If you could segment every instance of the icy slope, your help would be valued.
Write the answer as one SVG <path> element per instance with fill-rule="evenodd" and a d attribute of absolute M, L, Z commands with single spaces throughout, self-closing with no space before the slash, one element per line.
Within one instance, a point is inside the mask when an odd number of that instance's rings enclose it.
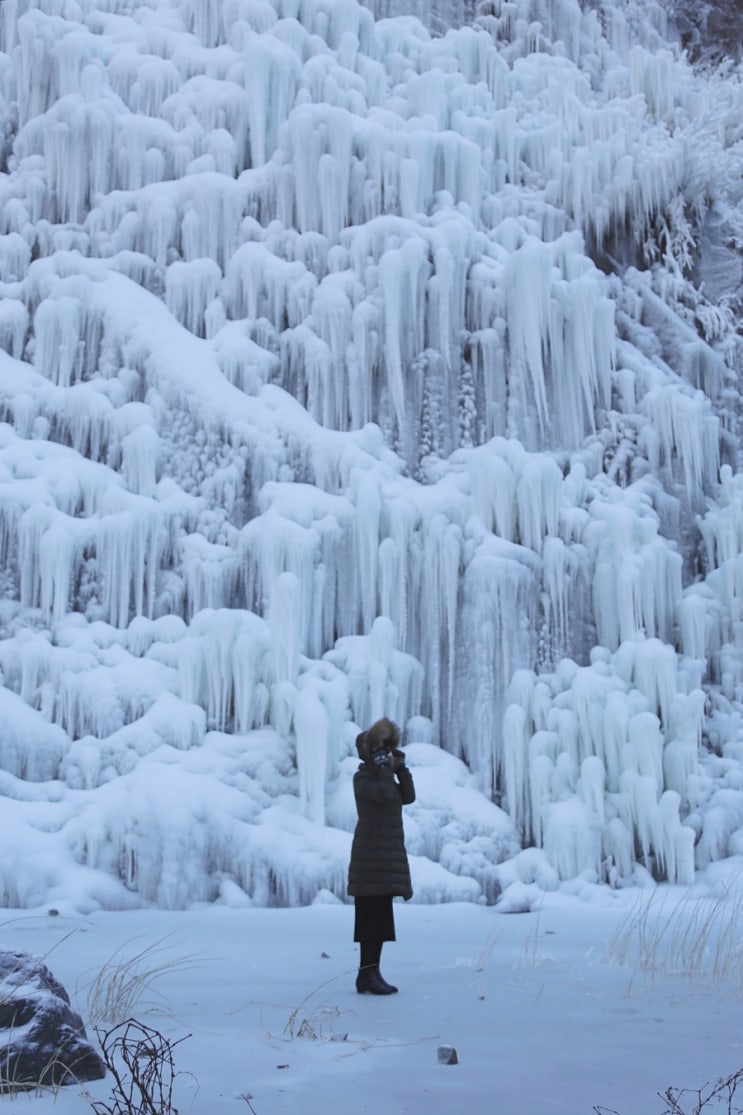
<path fill-rule="evenodd" d="M 410 15 L 390 18 L 350 1 L 5 2 L 0 9 L 0 295 L 0 471 L 2 900 L 12 905 L 310 901 L 318 892 L 341 895 L 354 816 L 350 785 L 357 728 L 386 713 L 405 726 L 420 788 L 407 827 L 418 899 L 493 898 L 514 876 L 548 886 L 586 870 L 617 885 L 633 880 L 638 862 L 659 876 L 688 882 L 697 866 L 741 849 L 741 496 L 734 291 L 715 291 L 714 303 L 692 284 L 700 228 L 712 213 L 733 243 L 739 232 L 743 89 L 736 73 L 697 75 L 682 57 L 660 6 L 523 1 L 436 12 L 436 36 Z"/>

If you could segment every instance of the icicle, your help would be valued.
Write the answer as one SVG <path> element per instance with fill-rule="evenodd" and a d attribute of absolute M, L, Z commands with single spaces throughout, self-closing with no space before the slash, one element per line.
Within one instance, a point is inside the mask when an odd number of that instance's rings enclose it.
<path fill-rule="evenodd" d="M 56 517 L 40 539 L 38 553 L 40 588 L 40 605 L 43 612 L 57 621 L 61 620 L 70 608 L 70 597 L 76 571 L 80 560 L 82 548 L 88 532 L 85 525 L 80 529 L 75 521 L 60 515 Z"/>
<path fill-rule="evenodd" d="M 299 70 L 299 60 L 296 54 L 270 35 L 250 37 L 246 42 L 240 63 L 245 88 L 251 165 L 258 168 L 270 159 L 277 145 L 280 126 L 288 119 L 295 101 Z M 305 134 L 297 137 L 300 143 L 306 143 L 313 130 L 300 122 L 295 112 L 289 124 Z M 317 189 L 316 176 L 313 182 L 297 182 L 297 188 Z M 318 227 L 317 223 L 307 226 L 300 223 L 300 227 Z"/>
<path fill-rule="evenodd" d="M 600 872 L 601 840 L 601 829 L 596 819 L 578 798 L 554 803 L 548 807 L 545 827 L 544 846 L 545 854 L 561 879 L 573 878 L 585 871 L 592 871 L 598 879 Z"/>
<path fill-rule="evenodd" d="M 534 409 L 539 435 L 543 435 L 549 423 L 545 379 L 544 353 L 547 341 L 549 319 L 550 285 L 552 262 L 549 249 L 534 238 L 510 256 L 503 273 L 503 282 L 506 293 L 511 370 L 519 402 L 523 409 L 523 422 L 527 423 L 530 409 Z M 531 436 L 532 441 L 537 435 L 536 429 Z"/>
<path fill-rule="evenodd" d="M 201 337 L 205 336 L 205 315 L 207 308 L 216 295 L 222 275 L 221 268 L 211 259 L 198 259 L 187 262 L 174 262 L 168 269 L 166 275 L 166 304 L 178 321 L 194 334 Z"/>
<path fill-rule="evenodd" d="M 618 792 L 623 759 L 623 751 L 627 738 L 630 712 L 626 696 L 618 691 L 608 695 L 605 707 L 605 719 L 603 731 L 603 748 L 600 756 L 605 764 L 607 788 L 611 792 Z"/>
<path fill-rule="evenodd" d="M 629 881 L 632 877 L 634 869 L 634 852 L 632 835 L 628 827 L 618 816 L 610 820 L 602 832 L 603 855 L 611 861 L 610 876 L 609 881 L 615 883 L 620 880 Z"/>
<path fill-rule="evenodd" d="M 382 716 L 387 716 L 399 723 L 404 723 L 411 718 L 420 714 L 422 675 L 421 665 L 411 656 L 395 648 L 395 632 L 390 620 L 385 617 L 377 617 L 368 636 L 348 636 L 338 639 L 334 648 L 325 654 L 324 659 L 348 676 L 348 694 L 353 719 L 358 724 L 367 726 Z"/>
<path fill-rule="evenodd" d="M 679 812 L 680 800 L 679 795 L 674 791 L 669 790 L 661 795 L 658 805 L 654 839 L 660 869 L 671 882 L 684 881 L 690 886 L 693 882 L 694 873 L 692 867 L 691 878 L 679 880 L 678 876 L 677 851 L 681 849 L 677 836 L 680 826 Z M 686 864 L 681 867 L 682 874 L 686 875 Z M 689 830 L 691 835 L 693 841 L 693 831 Z"/>
<path fill-rule="evenodd" d="M 525 710 L 520 705 L 512 704 L 506 708 L 503 720 L 503 763 L 505 794 L 508 812 L 516 828 L 523 836 L 526 832 L 528 813 L 529 808 L 526 797 L 527 787 L 528 732 Z"/>
<path fill-rule="evenodd" d="M 265 679 L 269 676 L 270 638 L 267 625 L 257 617 L 246 614 L 249 624 L 245 622 L 235 641 L 233 651 L 235 730 L 244 732 L 267 723 L 269 711 L 269 690 Z"/>
<path fill-rule="evenodd" d="M 394 630 L 390 621 L 384 617 L 379 617 L 373 622 L 370 634 L 370 660 L 368 668 L 369 707 L 368 712 L 368 722 L 372 723 L 383 716 L 388 705 L 388 682 L 395 639 Z"/>
<path fill-rule="evenodd" d="M 594 504 L 591 509 L 596 521 L 586 533 L 586 540 L 595 546 L 596 554 L 593 584 L 593 598 L 597 630 L 601 644 L 614 649 L 623 641 L 635 642 L 645 634 L 666 638 L 672 633 L 676 607 L 681 598 L 681 558 L 659 537 L 656 516 L 646 514 L 636 515 L 629 506 L 616 503 L 610 506 Z"/>
<path fill-rule="evenodd" d="M 227 271 L 224 295 L 227 304 L 234 317 L 254 320 L 260 317 L 267 317 L 277 329 L 299 324 L 309 311 L 316 282 L 300 261 L 287 262 L 275 256 L 260 244 L 249 241 L 232 254 Z"/>
<path fill-rule="evenodd" d="M 299 795 L 300 805 L 308 819 L 319 825 L 325 825 L 325 789 L 327 774 L 329 719 L 322 701 L 310 687 L 303 687 L 298 693 L 294 711 L 294 722 L 299 780 Z"/>
<path fill-rule="evenodd" d="M 579 773 L 579 766 L 573 754 L 566 752 L 561 752 L 557 757 L 553 779 L 552 792 L 553 800 L 557 801 L 571 799 L 575 796 L 578 787 Z"/>
<path fill-rule="evenodd" d="M 0 737 L 0 762 L 3 771 L 7 771 L 16 778 L 30 782 L 49 782 L 59 777 L 60 765 L 69 743 L 68 737 L 58 726 L 50 724 L 41 714 L 27 705 L 22 698 L 4 686 L 0 686 L 0 715 L 3 725 L 3 731 Z"/>
<path fill-rule="evenodd" d="M 530 814 L 530 833 L 535 845 L 539 847 L 543 847 L 544 831 L 544 816 L 552 799 L 552 785 L 554 764 L 547 754 L 539 754 L 530 760 L 529 766 Z"/>
<path fill-rule="evenodd" d="M 122 439 L 122 472 L 127 488 L 136 495 L 145 496 L 153 495 L 156 485 L 159 460 L 161 452 L 161 441 L 155 429 L 148 425 L 142 425 Z"/>
<path fill-rule="evenodd" d="M 233 603 L 239 576 L 239 559 L 232 549 L 226 546 L 210 543 L 200 534 L 190 534 L 181 541 L 182 569 L 186 592 L 186 607 L 188 616 L 193 616 L 205 609 L 229 608 Z"/>
<path fill-rule="evenodd" d="M 558 531 L 558 520 L 561 496 L 562 474 L 555 461 L 545 455 L 536 455 L 528 458 L 522 469 L 517 485 L 516 496 L 518 515 L 518 531 L 522 544 L 541 554 L 545 535 L 556 535 Z"/>
<path fill-rule="evenodd" d="M 205 320 L 207 337 L 212 336 L 220 368 L 228 381 L 247 394 L 257 394 L 264 383 L 277 380 L 280 362 L 278 357 L 248 337 L 243 323 L 227 323 L 221 320 L 225 310 L 221 301 L 216 299 L 206 311 Z M 212 327 L 207 319 L 211 308 L 214 308 Z"/>
<path fill-rule="evenodd" d="M 235 177 L 241 160 L 239 148 L 233 136 L 224 128 L 219 128 L 211 131 L 205 138 L 205 144 L 208 154 L 212 156 L 214 167 L 217 173 Z"/>
<path fill-rule="evenodd" d="M 60 223 L 82 221 L 97 194 L 107 194 L 111 188 L 111 174 L 116 124 L 116 115 L 112 104 L 99 96 L 101 73 L 97 66 L 89 65 L 81 73 L 81 94 L 71 93 L 57 102 L 44 118 L 44 152 L 49 180 L 53 184 L 57 218 Z"/>
<path fill-rule="evenodd" d="M 51 509 L 38 504 L 25 510 L 18 520 L 18 537 L 20 584 L 20 599 L 23 606 L 30 607 L 38 607 L 40 595 L 39 546 L 43 534 L 50 524 L 52 516 Z"/>
<path fill-rule="evenodd" d="M 184 0 L 183 7 L 183 13 L 188 29 L 207 47 L 215 47 L 223 41 L 224 29 L 222 7 L 220 0 Z"/>
<path fill-rule="evenodd" d="M 507 541 L 515 541 L 516 503 L 516 478 L 510 466 L 498 451 L 500 441 L 496 439 L 493 443 L 473 453 L 470 458 L 470 481 L 475 512 L 479 515 L 485 527 Z"/>
<path fill-rule="evenodd" d="M 271 628 L 273 644 L 273 669 L 275 681 L 279 683 L 296 681 L 299 669 L 300 637 L 302 610 L 299 579 L 292 573 L 286 572 L 279 575 L 272 587 L 270 606 Z"/>
<path fill-rule="evenodd" d="M 20 302 L 7 299 L 0 302 L 0 347 L 8 353 L 15 359 L 20 359 L 23 352 L 29 325 L 29 313 L 25 306 Z"/>
<path fill-rule="evenodd" d="M 0 237 L 0 282 L 9 283 L 20 281 L 25 275 L 31 260 L 31 250 L 25 239 L 16 232 Z"/>
<path fill-rule="evenodd" d="M 502 758 L 500 742 L 508 683 L 515 671 L 534 660 L 533 627 L 528 621 L 524 626 L 515 618 L 519 615 L 531 615 L 536 598 L 534 570 L 521 560 L 516 560 L 513 552 L 497 540 L 486 538 L 466 567 L 464 578 L 464 597 L 460 630 L 473 632 L 472 639 L 466 649 L 466 699 L 471 702 L 476 730 L 460 745 L 476 764 L 485 785 L 492 791 L 499 777 Z M 503 755 L 510 744 L 503 736 Z M 519 558 L 528 551 L 519 550 Z"/>
<path fill-rule="evenodd" d="M 660 119 L 668 115 L 672 110 L 674 101 L 673 86 L 673 57 L 669 51 L 664 50 L 651 53 L 640 46 L 633 46 L 629 53 L 630 88 L 632 95 L 642 94 L 652 115 Z"/>
<path fill-rule="evenodd" d="M 581 765 L 580 778 L 581 795 L 591 813 L 598 817 L 603 826 L 604 820 L 604 810 L 606 774 L 602 760 L 595 756 L 588 756 Z"/>
<path fill-rule="evenodd" d="M 635 771 L 637 775 L 650 781 L 655 788 L 656 801 L 663 788 L 663 774 L 662 765 L 663 743 L 658 718 L 650 712 L 636 713 L 628 722 L 628 741 L 624 753 L 624 769 Z"/>
<path fill-rule="evenodd" d="M 672 646 L 662 643 L 657 639 L 649 639 L 641 642 L 625 642 L 615 656 L 615 660 L 623 677 L 632 682 L 647 697 L 650 709 L 659 715 L 661 722 L 665 725 L 669 724 L 672 702 L 677 688 L 676 661 L 676 654 Z"/>
<path fill-rule="evenodd" d="M 354 529 L 355 541 L 355 565 L 358 571 L 357 578 L 362 629 L 367 630 L 371 627 L 375 614 L 377 599 L 377 553 L 379 542 L 380 518 L 382 504 L 377 476 L 370 471 L 358 476 L 355 504 Z"/>
<path fill-rule="evenodd" d="M 41 302 L 34 315 L 34 330 L 36 341 L 34 364 L 39 372 L 59 387 L 68 387 L 79 375 L 79 348 L 82 330 L 82 309 L 78 300 L 69 296 L 56 299 L 48 299 Z"/>
<path fill-rule="evenodd" d="M 317 290 L 312 304 L 312 320 L 319 336 L 328 346 L 330 368 L 324 386 L 325 402 L 321 412 L 323 425 L 338 429 L 347 428 L 348 398 L 345 359 L 352 337 L 352 305 L 347 293 L 340 283 L 335 283 L 330 279 L 326 279 Z M 310 401 L 320 392 L 310 386 Z"/>
<path fill-rule="evenodd" d="M 421 630 L 416 631 L 414 645 L 423 665 L 432 694 L 432 717 L 437 731 L 451 707 L 454 663 L 458 626 L 458 597 L 460 569 L 462 562 L 462 542 L 459 530 L 442 515 L 431 516 L 423 531 L 422 565 L 420 575 L 419 608 L 424 609 L 428 618 L 427 639 L 423 639 Z M 448 658 L 449 668 L 446 674 L 442 675 L 442 665 Z"/>
<path fill-rule="evenodd" d="M 630 802 L 633 829 L 640 847 L 642 861 L 646 867 L 650 867 L 649 860 L 655 836 L 658 794 L 655 777 L 645 775 L 641 776 L 631 769 L 627 769 L 622 776 L 622 791 L 628 795 Z"/>
<path fill-rule="evenodd" d="M 598 670 L 592 667 L 584 667 L 578 670 L 571 688 L 573 707 L 578 727 L 578 753 L 575 757 L 576 763 L 581 763 L 585 757 L 598 754 L 600 757 L 604 751 L 605 701 L 613 686 L 600 675 Z"/>
<path fill-rule="evenodd" d="M 164 615 L 155 620 L 150 620 L 142 616 L 133 618 L 128 627 L 127 632 L 126 645 L 130 653 L 136 657 L 143 657 L 154 643 L 177 643 L 188 633 L 184 622 L 179 616 L 171 615 Z"/>
<path fill-rule="evenodd" d="M 104 516 L 100 522 L 97 535 L 98 558 L 103 586 L 103 608 L 110 623 L 119 628 L 126 628 L 133 614 L 152 616 L 155 597 L 155 580 L 165 542 L 163 517 L 160 506 L 144 501 L 134 509 Z"/>
<path fill-rule="evenodd" d="M 412 576 L 409 567 L 410 556 L 414 551 L 414 533 L 419 523 L 418 511 L 406 500 L 398 499 L 387 504 L 389 523 L 387 529 L 390 534 L 379 543 L 379 614 L 389 617 L 400 636 L 401 644 L 404 648 L 413 618 L 410 614 L 409 588 L 408 579 Z"/>
<path fill-rule="evenodd" d="M 669 384 L 651 390 L 642 401 L 642 407 L 651 416 L 653 427 L 660 439 L 663 460 L 668 464 L 676 454 L 683 470 L 684 486 L 689 493 L 701 492 L 704 485 L 717 475 L 719 460 L 718 420 L 711 414 L 709 400 L 699 391 L 693 394 L 686 394 L 676 385 Z"/>
<path fill-rule="evenodd" d="M 395 418 L 400 426 L 404 420 L 404 371 L 408 361 L 423 349 L 423 309 L 424 287 L 428 270 L 427 251 L 424 243 L 416 239 L 408 239 L 399 249 L 387 251 L 382 257 L 379 267 L 379 278 L 384 300 L 384 349 L 387 384 Z"/>
<path fill-rule="evenodd" d="M 668 734 L 669 738 L 663 750 L 663 768 L 665 788 L 677 792 L 684 809 L 697 808 L 701 803 L 697 800 L 693 789 L 697 783 L 699 771 L 699 756 L 704 723 L 705 693 L 701 690 L 696 690 L 687 695 L 675 694 Z"/>
<path fill-rule="evenodd" d="M 570 553 L 560 538 L 546 537 L 544 541 L 543 553 L 544 569 L 544 584 L 549 602 L 549 612 L 550 626 L 558 646 L 564 646 L 568 628 L 568 597 L 571 584 L 570 575 Z"/>

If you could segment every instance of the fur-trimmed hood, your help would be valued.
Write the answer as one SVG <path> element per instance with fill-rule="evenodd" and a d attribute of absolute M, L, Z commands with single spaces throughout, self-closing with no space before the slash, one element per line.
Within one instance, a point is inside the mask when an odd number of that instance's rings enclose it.
<path fill-rule="evenodd" d="M 368 761 L 374 751 L 384 748 L 391 751 L 399 748 L 401 735 L 399 727 L 386 717 L 378 720 L 369 728 L 365 732 L 361 732 L 356 739 L 356 747 L 361 761 Z"/>

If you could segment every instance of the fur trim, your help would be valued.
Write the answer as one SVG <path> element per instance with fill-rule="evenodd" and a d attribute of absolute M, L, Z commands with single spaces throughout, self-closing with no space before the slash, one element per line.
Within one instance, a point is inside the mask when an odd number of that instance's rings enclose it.
<path fill-rule="evenodd" d="M 370 761 L 372 753 L 384 747 L 389 750 L 394 750 L 400 747 L 400 729 L 396 724 L 387 718 L 381 718 L 365 731 L 358 734 L 355 742 L 359 758 L 363 761 Z"/>
<path fill-rule="evenodd" d="M 364 746 L 367 756 L 382 748 L 393 750 L 399 747 L 400 741 L 400 731 L 397 725 L 387 718 L 382 718 L 374 723 L 367 731 Z"/>

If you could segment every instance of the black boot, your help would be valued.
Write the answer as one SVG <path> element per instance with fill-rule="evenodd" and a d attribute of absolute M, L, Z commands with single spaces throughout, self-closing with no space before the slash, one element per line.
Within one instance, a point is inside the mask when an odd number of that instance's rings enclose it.
<path fill-rule="evenodd" d="M 396 992 L 397 988 L 387 983 L 381 976 L 377 966 L 367 966 L 369 967 L 360 968 L 356 980 L 356 989 L 359 994 L 370 993 L 376 995 L 388 995 Z"/>
<path fill-rule="evenodd" d="M 398 992 L 398 987 L 392 985 L 386 981 L 378 967 L 377 968 L 377 974 L 381 983 L 387 989 L 386 992 L 387 994 L 396 993 Z"/>
<path fill-rule="evenodd" d="M 373 958 L 376 966 L 376 971 L 382 984 L 387 988 L 387 994 L 395 993 L 399 990 L 397 987 L 388 983 L 381 974 L 380 968 L 381 954 L 383 946 L 383 942 L 378 942 L 376 954 Z"/>

